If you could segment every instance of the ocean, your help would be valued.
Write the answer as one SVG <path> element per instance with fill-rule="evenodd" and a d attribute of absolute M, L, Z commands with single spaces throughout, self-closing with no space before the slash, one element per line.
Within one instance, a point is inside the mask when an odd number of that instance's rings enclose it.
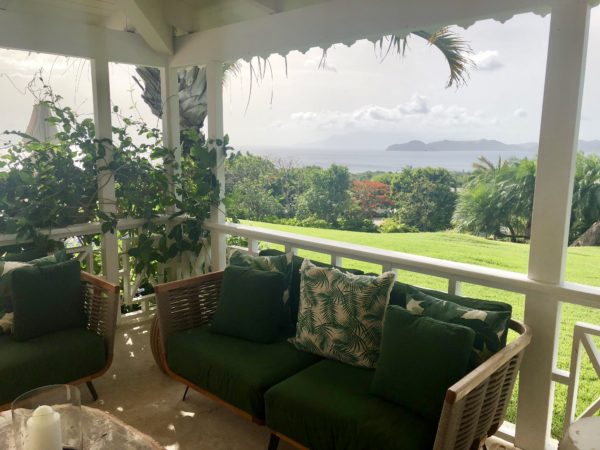
<path fill-rule="evenodd" d="M 275 161 L 279 160 L 297 166 L 305 166 L 314 165 L 325 168 L 332 164 L 345 165 L 353 173 L 359 173 L 369 171 L 398 171 L 405 167 L 442 167 L 452 171 L 470 171 L 479 156 L 483 156 L 496 164 L 500 156 L 503 160 L 511 158 L 527 158 L 531 159 L 536 157 L 536 151 L 478 151 L 391 151 L 367 149 L 346 149 L 292 148 L 258 148 L 244 147 L 236 150 L 247 151 L 252 154 L 263 156 Z"/>

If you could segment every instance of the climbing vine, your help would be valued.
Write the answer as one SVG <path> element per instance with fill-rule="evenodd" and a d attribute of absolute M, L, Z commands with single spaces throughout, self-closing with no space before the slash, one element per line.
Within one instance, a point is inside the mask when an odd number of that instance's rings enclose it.
<path fill-rule="evenodd" d="M 19 138 L 19 142 L 12 143 L 0 158 L 0 234 L 17 234 L 18 247 L 35 246 L 50 250 L 63 245 L 46 237 L 40 230 L 60 228 L 75 224 L 101 222 L 103 232 L 118 232 L 116 228 L 119 219 L 128 218 L 145 219 L 141 229 L 123 231 L 125 236 L 136 238 L 129 254 L 134 260 L 136 272 L 156 277 L 159 263 L 165 264 L 187 251 L 199 253 L 207 234 L 201 224 L 209 215 L 211 206 L 218 205 L 220 188 L 212 169 L 215 165 L 218 153 L 229 150 L 227 136 L 222 140 L 205 140 L 197 131 L 191 130 L 183 133 L 181 155 L 178 159 L 175 150 L 164 145 L 161 131 L 137 120 L 121 116 L 117 106 L 113 112 L 119 115 L 119 126 L 113 126 L 112 140 L 97 138 L 93 119 L 87 118 L 81 119 L 69 106 L 62 106 L 60 97 L 53 94 L 49 86 L 45 86 L 42 103 L 50 109 L 52 117 L 47 120 L 59 129 L 53 142 L 42 142 L 17 130 L 4 133 Z M 101 210 L 98 200 L 99 187 L 97 174 L 107 170 L 114 177 L 116 193 L 116 213 L 109 214 Z M 79 236 L 81 243 L 99 243 L 99 236 Z M 156 218 L 167 215 L 171 220 L 166 225 L 157 223 Z M 112 147 L 112 159 L 106 150 Z"/>

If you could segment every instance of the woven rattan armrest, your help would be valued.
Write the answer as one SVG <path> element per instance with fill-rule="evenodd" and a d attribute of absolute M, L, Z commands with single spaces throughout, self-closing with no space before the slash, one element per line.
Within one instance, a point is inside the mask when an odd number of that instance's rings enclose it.
<path fill-rule="evenodd" d="M 158 321 L 160 329 L 160 337 L 163 354 L 166 341 L 171 334 L 204 325 L 210 323 L 215 312 L 220 295 L 223 273 L 219 271 L 182 280 L 161 284 L 155 287 Z"/>
<path fill-rule="evenodd" d="M 438 426 L 434 450 L 468 450 L 479 447 L 487 437 L 493 435 L 503 422 L 524 352 L 531 340 L 531 331 L 526 325 L 515 320 L 511 320 L 508 327 L 520 335 L 504 348 L 450 387 L 447 392 L 441 417 Z"/>
<path fill-rule="evenodd" d="M 86 272 L 81 272 L 81 277 L 82 293 L 85 311 L 87 318 L 86 328 L 104 338 L 107 352 L 108 360 L 111 361 L 113 356 L 116 327 L 119 304 L 119 286 L 111 283 L 103 279 L 90 274 Z"/>

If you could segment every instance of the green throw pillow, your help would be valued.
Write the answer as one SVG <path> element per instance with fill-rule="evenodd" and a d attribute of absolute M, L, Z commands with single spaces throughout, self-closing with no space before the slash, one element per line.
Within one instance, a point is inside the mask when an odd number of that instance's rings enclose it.
<path fill-rule="evenodd" d="M 306 259 L 301 268 L 300 306 L 295 338 L 290 340 L 298 349 L 360 367 L 373 368 L 378 360 L 383 317 L 395 278 L 395 273 L 387 272 L 377 277 L 347 274 L 333 268 L 322 268 L 316 266 Z"/>
<path fill-rule="evenodd" d="M 240 338 L 259 343 L 272 343 L 279 337 L 283 310 L 282 295 L 287 286 L 284 276 L 276 271 L 263 271 L 245 267 L 230 265 L 224 271 L 219 302 L 212 322 L 211 331 L 217 333 Z"/>
<path fill-rule="evenodd" d="M 17 269 L 12 273 L 12 283 L 14 318 L 13 330 L 15 339 L 22 341 L 56 331 L 84 326 L 86 321 L 82 297 L 80 277 L 80 264 L 76 259 L 66 262 L 36 267 L 34 266 Z"/>
<path fill-rule="evenodd" d="M 396 305 L 389 305 L 385 315 L 380 356 L 371 385 L 371 393 L 400 405 L 434 422 L 439 420 L 447 389 L 468 373 L 470 356 L 475 334 L 473 330 L 463 326 L 443 322 L 430 318 L 413 314 Z"/>
<path fill-rule="evenodd" d="M 252 268 L 256 270 L 278 272 L 284 276 L 286 283 L 286 288 L 282 296 L 283 304 L 285 305 L 284 312 L 284 321 L 289 323 L 290 319 L 290 310 L 289 306 L 290 288 L 292 281 L 293 266 L 292 261 L 293 254 L 291 253 L 274 256 L 252 256 L 235 249 L 229 259 L 229 264 L 239 266 Z"/>
<path fill-rule="evenodd" d="M 63 248 L 51 255 L 50 255 L 24 262 L 19 259 L 34 255 L 39 255 L 39 249 L 34 253 L 30 252 L 26 252 L 22 254 L 16 254 L 20 257 L 15 260 L 0 260 L 0 306 L 7 313 L 13 312 L 12 299 L 12 277 L 10 273 L 14 269 L 22 267 L 48 265 L 69 260 L 69 256 Z"/>
<path fill-rule="evenodd" d="M 406 309 L 410 312 L 434 318 L 441 321 L 469 327 L 476 333 L 471 360 L 471 367 L 474 368 L 486 360 L 503 347 L 502 338 L 507 328 L 510 317 L 510 313 L 506 311 L 486 311 L 465 307 L 452 302 L 439 299 L 426 294 L 416 289 L 412 288 L 408 290 Z"/>
<path fill-rule="evenodd" d="M 12 272 L 17 269 L 23 267 L 27 267 L 30 265 L 24 262 L 4 261 L 0 260 L 0 308 L 2 308 L 5 313 L 12 313 L 12 290 L 11 286 L 12 282 Z"/>

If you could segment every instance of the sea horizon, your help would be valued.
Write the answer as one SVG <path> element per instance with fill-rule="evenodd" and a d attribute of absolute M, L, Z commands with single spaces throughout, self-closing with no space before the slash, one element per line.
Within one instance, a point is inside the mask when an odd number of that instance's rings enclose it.
<path fill-rule="evenodd" d="M 537 156 L 537 150 L 493 151 L 417 151 L 388 151 L 384 149 L 343 149 L 321 148 L 275 147 L 241 146 L 235 151 L 247 152 L 254 155 L 265 157 L 275 162 L 279 161 L 299 167 L 306 166 L 317 166 L 325 169 L 332 164 L 345 165 L 351 173 L 359 173 L 371 171 L 399 171 L 406 167 L 420 168 L 425 167 L 441 167 L 450 171 L 461 172 L 471 171 L 475 162 L 482 156 L 495 163 L 500 158 L 506 160 L 514 158 L 521 159 L 525 158 L 532 159 Z"/>

